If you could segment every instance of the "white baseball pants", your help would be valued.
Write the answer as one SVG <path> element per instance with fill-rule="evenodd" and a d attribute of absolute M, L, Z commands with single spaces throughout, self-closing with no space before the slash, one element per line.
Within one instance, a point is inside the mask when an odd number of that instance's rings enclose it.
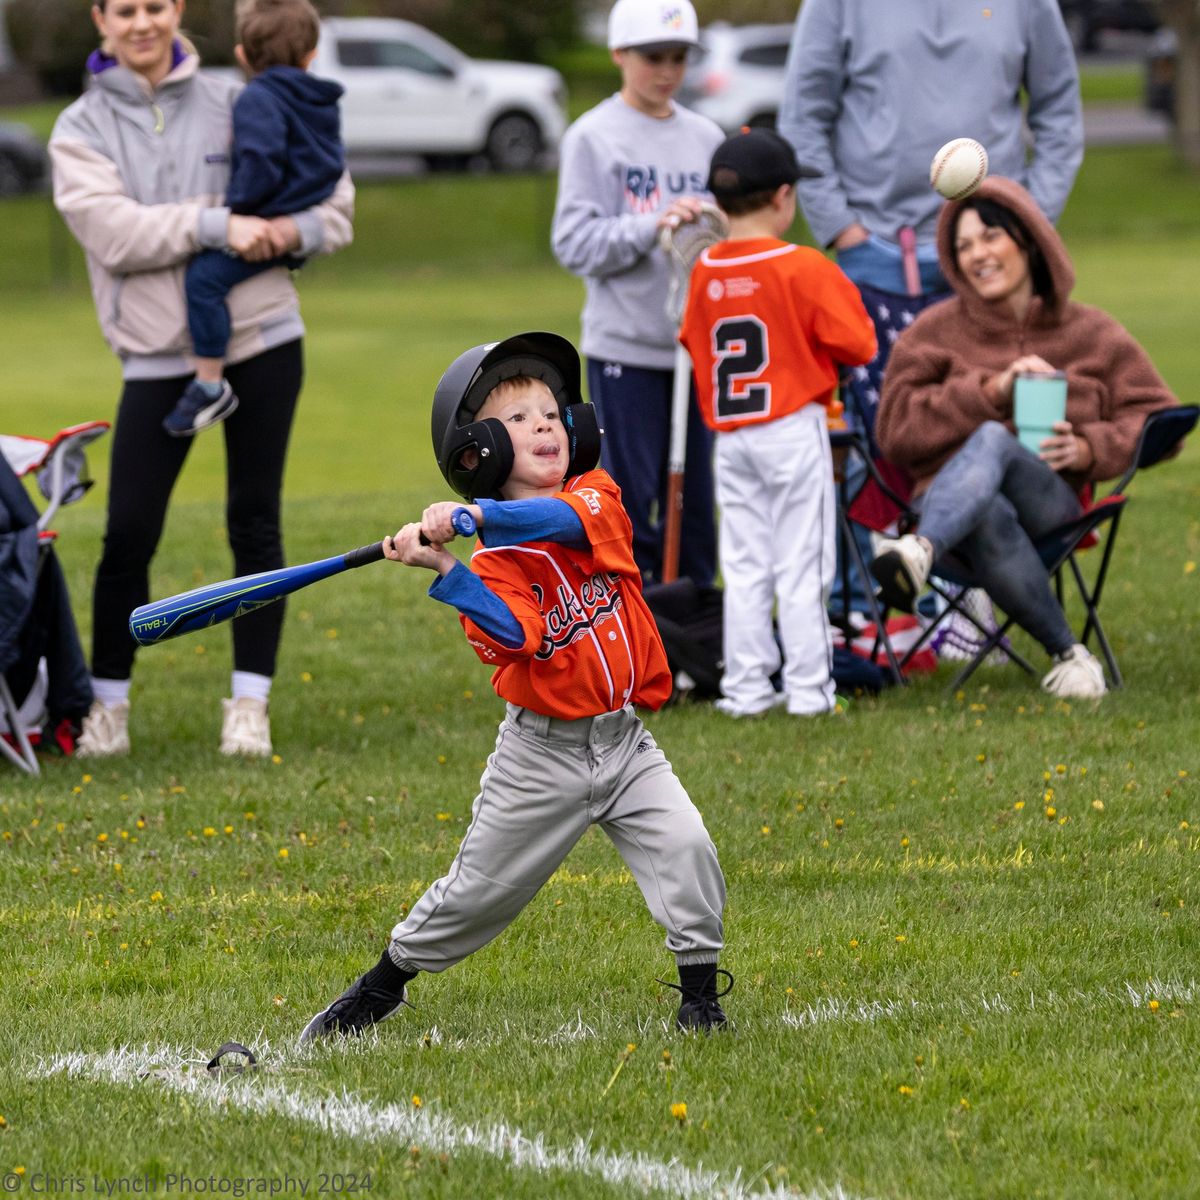
<path fill-rule="evenodd" d="M 699 814 L 663 754 L 632 708 L 576 721 L 556 720 L 510 704 L 482 778 L 469 826 L 448 873 L 431 885 L 391 935 L 390 957 L 403 970 L 437 972 L 452 966 L 500 934 L 532 899 L 592 823 L 598 824 L 612 841 L 637 882 L 654 919 L 666 930 L 666 946 L 681 964 L 716 962 L 723 943 L 724 882 L 714 847 Z M 575 949 L 564 945 L 564 959 Z"/>
<path fill-rule="evenodd" d="M 721 688 L 736 713 L 749 715 L 771 707 L 775 696 L 769 677 L 781 666 L 780 647 L 773 632 L 772 615 L 777 604 L 779 639 L 782 643 L 783 687 L 790 714 L 813 715 L 832 711 L 836 699 L 832 679 L 832 644 L 826 610 L 835 571 L 835 498 L 831 453 L 824 407 L 811 404 L 782 418 L 722 433 L 716 439 L 716 485 L 720 513 L 719 548 L 724 587 L 724 672 Z"/>

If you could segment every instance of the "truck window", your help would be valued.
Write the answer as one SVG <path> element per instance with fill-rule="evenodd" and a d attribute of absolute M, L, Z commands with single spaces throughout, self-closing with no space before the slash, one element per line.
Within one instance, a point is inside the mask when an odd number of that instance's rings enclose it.
<path fill-rule="evenodd" d="M 373 68 L 406 69 L 433 76 L 450 77 L 455 73 L 452 69 L 422 49 L 410 43 L 394 40 L 354 39 L 347 38 L 338 40 L 337 49 L 338 61 L 342 66 L 360 68 Z"/>

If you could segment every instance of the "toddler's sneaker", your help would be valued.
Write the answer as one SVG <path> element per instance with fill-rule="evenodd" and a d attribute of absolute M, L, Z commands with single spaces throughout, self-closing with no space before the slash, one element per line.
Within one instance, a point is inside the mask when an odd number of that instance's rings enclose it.
<path fill-rule="evenodd" d="M 926 540 L 915 535 L 906 534 L 897 539 L 885 539 L 880 542 L 877 554 L 870 565 L 870 571 L 879 584 L 881 596 L 888 607 L 911 613 L 915 610 L 916 601 L 929 576 L 933 559 L 931 547 Z"/>
<path fill-rule="evenodd" d="M 1076 644 L 1054 657 L 1055 665 L 1041 682 L 1042 689 L 1051 695 L 1069 699 L 1097 699 L 1103 696 L 1107 690 L 1102 665 L 1083 644 Z"/>
<path fill-rule="evenodd" d="M 358 1035 L 372 1025 L 386 1020 L 406 1004 L 405 985 L 414 975 L 397 968 L 385 951 L 377 965 L 362 976 L 325 1009 L 314 1016 L 300 1034 L 300 1044 L 333 1035 Z"/>
<path fill-rule="evenodd" d="M 131 749 L 128 731 L 129 702 L 123 701 L 109 708 L 99 700 L 95 700 L 83 721 L 80 734 L 75 743 L 75 755 L 81 758 L 96 758 L 128 755 Z"/>
<path fill-rule="evenodd" d="M 227 755 L 240 755 L 252 757 L 269 757 L 272 752 L 272 747 L 266 701 L 251 697 L 241 697 L 237 699 L 226 699 L 222 700 L 224 715 L 220 746 L 220 753 Z"/>
<path fill-rule="evenodd" d="M 727 697 L 721 697 L 713 702 L 714 709 L 722 714 L 736 719 L 761 716 L 773 709 L 787 703 L 787 697 L 782 693 L 774 693 L 771 698 L 751 706 L 744 706 Z"/>
<path fill-rule="evenodd" d="M 180 399 L 163 421 L 163 427 L 168 434 L 177 437 L 187 437 L 223 420 L 235 411 L 239 402 L 229 383 L 223 379 L 214 385 L 191 380 Z"/>

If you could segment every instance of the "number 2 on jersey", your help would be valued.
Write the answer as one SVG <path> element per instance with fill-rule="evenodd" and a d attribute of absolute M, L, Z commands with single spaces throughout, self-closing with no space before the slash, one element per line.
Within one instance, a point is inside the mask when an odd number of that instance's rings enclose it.
<path fill-rule="evenodd" d="M 715 415 L 718 421 L 735 419 L 767 413 L 771 406 L 771 384 L 754 382 L 769 363 L 769 353 L 767 327 L 757 318 L 752 316 L 727 317 L 715 324 L 712 331 Z"/>

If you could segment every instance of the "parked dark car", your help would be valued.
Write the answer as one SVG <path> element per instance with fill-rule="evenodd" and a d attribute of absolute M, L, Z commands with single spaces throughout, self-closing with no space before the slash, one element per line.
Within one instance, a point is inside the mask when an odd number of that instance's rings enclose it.
<path fill-rule="evenodd" d="M 1144 103 L 1148 110 L 1161 113 L 1173 121 L 1175 117 L 1175 84 L 1177 45 L 1177 37 L 1173 30 L 1164 28 L 1158 31 L 1151 40 L 1145 59 L 1145 80 Z"/>
<path fill-rule="evenodd" d="M 1060 0 L 1060 7 L 1074 46 L 1078 52 L 1096 50 L 1100 34 L 1106 30 L 1129 31 L 1151 33 L 1158 29 L 1160 22 L 1153 6 L 1143 0 Z"/>
<path fill-rule="evenodd" d="M 42 143 L 26 126 L 9 122 L 0 122 L 0 196 L 13 195 L 36 190 L 43 186 L 48 173 L 48 156 Z"/>

